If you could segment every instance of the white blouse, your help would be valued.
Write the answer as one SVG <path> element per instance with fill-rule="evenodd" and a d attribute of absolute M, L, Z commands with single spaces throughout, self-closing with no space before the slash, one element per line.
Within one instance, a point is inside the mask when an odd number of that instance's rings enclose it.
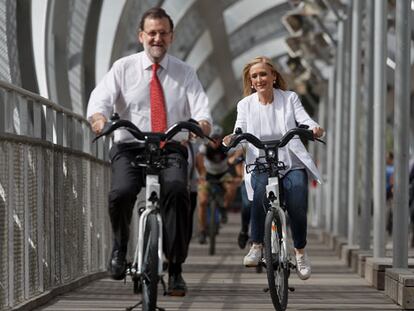
<path fill-rule="evenodd" d="M 254 93 L 242 99 L 237 106 L 237 117 L 235 125 L 235 129 L 239 127 L 245 132 L 253 134 L 262 140 L 267 140 L 280 139 L 290 128 L 295 128 L 297 123 L 309 125 L 310 129 L 319 126 L 316 122 L 312 120 L 303 107 L 296 93 L 289 91 L 285 91 L 278 89 L 274 89 L 274 100 L 272 104 L 264 105 L 259 102 L 258 94 Z M 285 147 L 279 149 L 279 160 L 284 162 L 288 169 L 281 174 L 293 169 L 306 168 L 310 177 L 320 182 L 320 175 L 310 155 L 298 137 L 294 137 Z M 254 163 L 257 157 L 265 154 L 263 152 L 252 145 L 248 144 L 246 155 L 246 164 Z M 253 200 L 253 191 L 250 184 L 250 174 L 246 174 L 246 187 L 248 194 L 249 200 Z"/>

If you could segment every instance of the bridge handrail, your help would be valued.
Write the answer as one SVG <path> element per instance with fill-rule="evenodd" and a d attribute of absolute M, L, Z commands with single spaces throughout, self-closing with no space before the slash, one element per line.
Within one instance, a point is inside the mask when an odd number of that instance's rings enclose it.
<path fill-rule="evenodd" d="M 53 102 L 39 95 L 4 81 L 0 81 L 0 136 L 4 133 L 21 136 L 29 137 L 51 142 L 57 145 L 84 152 L 103 160 L 108 160 L 109 139 L 103 140 L 97 144 L 92 144 L 92 140 L 94 136 L 89 123 L 85 117 Z"/>

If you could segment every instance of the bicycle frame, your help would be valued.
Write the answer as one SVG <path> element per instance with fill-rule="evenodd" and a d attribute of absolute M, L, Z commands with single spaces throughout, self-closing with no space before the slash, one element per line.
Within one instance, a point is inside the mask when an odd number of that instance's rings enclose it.
<path fill-rule="evenodd" d="M 101 133 L 92 140 L 95 141 L 101 137 L 109 135 L 117 129 L 122 128 L 126 130 L 139 141 L 145 142 L 145 150 L 144 157 L 139 159 L 144 161 L 135 163 L 139 166 L 145 167 L 146 183 L 146 188 L 145 209 L 141 214 L 139 220 L 138 237 L 132 265 L 127 270 L 127 274 L 133 278 L 134 284 L 134 291 L 139 292 L 139 286 L 138 282 L 141 282 L 143 296 L 142 300 L 133 306 L 125 310 L 131 310 L 142 304 L 144 310 L 153 309 L 165 310 L 156 306 L 157 296 L 157 285 L 160 280 L 165 290 L 165 283 L 162 278 L 163 274 L 163 224 L 160 212 L 160 202 L 161 186 L 159 182 L 159 175 L 162 170 L 168 166 L 168 158 L 164 160 L 164 154 L 161 154 L 162 144 L 167 142 L 173 138 L 177 133 L 184 129 L 189 131 L 202 138 L 212 139 L 204 134 L 197 122 L 193 120 L 177 122 L 164 133 L 152 132 L 142 132 L 130 120 L 121 120 L 117 114 L 115 113 L 104 127 Z M 149 253 L 152 259 L 149 259 L 149 274 L 142 270 L 148 267 L 144 267 L 144 243 L 149 242 Z M 156 234 L 152 235 L 149 232 L 150 241 L 144 241 L 146 230 L 148 219 L 150 222 L 149 229 L 153 228 Z M 154 262 L 157 257 L 158 263 Z"/>
<path fill-rule="evenodd" d="M 159 209 L 160 188 L 159 179 L 159 175 L 146 175 L 146 207 L 144 211 L 140 216 L 139 220 L 138 239 L 132 266 L 133 267 L 137 266 L 137 271 L 135 272 L 139 275 L 143 274 L 142 267 L 143 261 L 143 257 L 144 235 L 146 222 L 147 218 L 150 213 Z M 159 212 L 156 213 L 157 221 L 160 234 L 158 238 L 158 273 L 161 277 L 163 274 L 163 248 L 162 227 L 163 225 L 161 216 Z M 154 195 L 159 199 L 154 202 L 152 202 L 148 199 Z"/>

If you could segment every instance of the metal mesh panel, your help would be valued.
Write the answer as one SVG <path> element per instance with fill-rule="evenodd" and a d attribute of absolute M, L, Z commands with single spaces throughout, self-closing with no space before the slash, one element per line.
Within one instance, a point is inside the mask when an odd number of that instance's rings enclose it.
<path fill-rule="evenodd" d="M 111 250 L 110 248 L 112 244 L 112 230 L 107 228 L 111 228 L 111 224 L 109 216 L 105 216 L 107 217 L 104 217 L 105 227 L 106 228 L 105 233 L 105 242 L 104 253 L 106 256 L 104 255 L 104 260 L 102 263 L 101 269 L 106 269 L 107 265 L 105 260 Z M 102 203 L 101 207 L 107 207 L 107 203 L 108 199 L 107 200 L 107 195 L 109 191 L 111 182 L 111 170 L 101 166 L 101 170 L 105 171 L 104 172 L 104 183 L 105 189 L 102 189 L 102 192 L 105 193 L 105 199 Z M 107 208 L 105 210 L 106 214 L 107 212 Z"/>
<path fill-rule="evenodd" d="M 24 199 L 25 187 L 24 173 L 21 167 L 24 162 L 24 155 L 25 151 L 22 143 L 14 146 L 12 152 L 13 156 L 12 160 L 13 180 L 12 188 L 10 192 L 13 197 L 14 206 L 12 207 L 13 219 L 13 252 L 14 256 L 13 260 L 14 268 L 13 266 L 14 276 L 13 275 L 14 282 L 14 303 L 24 302 L 24 277 L 23 273 L 24 269 L 24 216 Z"/>
<path fill-rule="evenodd" d="M 70 176 L 72 167 L 67 155 L 63 153 L 63 177 L 62 175 L 63 183 L 63 189 L 65 189 L 63 196 L 63 202 L 61 202 L 63 210 L 63 216 L 62 220 L 63 230 L 63 234 L 61 242 L 61 249 L 60 256 L 62 256 L 63 263 L 63 267 L 62 276 L 63 278 L 62 283 L 70 279 L 71 271 L 71 250 L 73 247 L 73 242 L 70 238 L 72 234 L 72 213 L 73 207 L 71 191 L 72 185 Z"/>
<path fill-rule="evenodd" d="M 63 212 L 62 222 L 63 232 L 61 236 L 60 245 L 60 253 L 62 265 L 62 283 L 70 279 L 71 259 L 71 254 L 70 250 L 73 246 L 69 238 L 72 234 L 71 229 L 71 216 L 72 210 L 71 193 L 71 185 L 69 176 L 71 169 L 70 164 L 68 160 L 68 156 L 65 154 L 63 154 L 63 159 L 62 163 L 63 167 L 63 176 L 61 176 L 63 181 L 63 189 L 67 189 L 63 194 L 61 203 L 60 207 Z M 59 215 L 62 216 L 62 213 Z"/>
<path fill-rule="evenodd" d="M 27 146 L 27 152 L 24 153 L 27 157 L 28 163 L 27 171 L 28 207 L 29 214 L 27 215 L 29 223 L 28 230 L 28 241 L 24 241 L 28 244 L 29 271 L 28 269 L 29 278 L 28 282 L 29 290 L 28 296 L 31 297 L 39 293 L 39 286 L 38 247 L 38 209 L 37 211 L 38 196 L 37 177 L 39 173 L 38 170 L 38 158 L 37 160 L 39 149 L 33 146 Z"/>
<path fill-rule="evenodd" d="M 68 180 L 69 192 L 68 190 L 69 197 L 67 201 L 69 209 L 68 212 L 68 232 L 70 233 L 65 240 L 65 258 L 69 261 L 64 265 L 70 267 L 69 276 L 73 279 L 81 276 L 82 250 L 82 229 L 82 211 L 81 207 L 82 191 L 83 188 L 81 176 L 82 170 L 82 161 L 77 156 L 71 155 L 68 158 Z"/>
<path fill-rule="evenodd" d="M 76 156 L 73 159 L 75 165 L 74 176 L 73 190 L 74 200 L 74 223 L 76 234 L 76 238 L 75 245 L 74 249 L 76 258 L 76 263 L 74 266 L 74 276 L 77 278 L 82 276 L 83 270 L 83 266 L 84 258 L 87 254 L 83 252 L 84 236 L 84 223 L 85 219 L 83 211 L 84 207 L 83 199 L 84 197 L 83 193 L 85 190 L 85 185 L 83 175 L 83 167 L 84 163 L 80 157 Z"/>
<path fill-rule="evenodd" d="M 42 230 L 42 235 L 44 238 L 44 249 L 42 257 L 43 273 L 43 286 L 45 290 L 50 289 L 53 283 L 51 274 L 52 272 L 51 268 L 52 262 L 52 242 L 54 239 L 52 232 L 53 228 L 53 224 L 51 221 L 53 200 L 52 202 L 53 186 L 53 152 L 49 149 L 45 149 L 47 150 L 42 150 L 42 158 L 44 159 L 43 184 L 44 193 L 43 194 L 43 227 L 39 229 Z"/>
<path fill-rule="evenodd" d="M 8 215 L 6 203 L 8 199 L 7 194 L 9 193 L 8 184 L 9 179 L 8 162 L 8 144 L 0 142 L 0 309 L 3 310 L 8 303 L 8 234 Z"/>
<path fill-rule="evenodd" d="M 63 198 L 63 180 L 62 171 L 64 175 L 65 168 L 63 164 L 63 154 L 60 150 L 54 153 L 53 166 L 54 170 L 53 179 L 54 177 L 53 183 L 54 189 L 53 202 L 54 224 L 53 222 L 54 230 L 54 249 L 52 253 L 52 263 L 54 266 L 54 275 L 52 275 L 52 286 L 61 284 L 62 280 L 61 278 L 63 274 L 61 261 L 62 261 L 64 257 L 63 250 L 63 245 L 61 245 L 63 230 L 59 230 L 63 227 Z"/>
<path fill-rule="evenodd" d="M 96 272 L 99 268 L 99 254 L 100 250 L 99 243 L 99 225 L 100 207 L 102 203 L 102 196 L 103 198 L 101 180 L 103 180 L 103 176 L 97 164 L 93 164 L 91 172 L 91 183 L 92 187 L 91 196 L 91 212 L 90 210 L 91 217 L 90 221 L 91 231 L 91 254 L 97 254 L 96 256 L 92 256 L 91 261 L 91 270 Z"/>
<path fill-rule="evenodd" d="M 90 265 L 89 258 L 88 254 L 90 254 L 89 247 L 90 239 L 89 232 L 88 227 L 89 229 L 90 205 L 91 187 L 89 178 L 91 170 L 90 167 L 91 165 L 89 161 L 83 159 L 82 164 L 82 182 L 83 186 L 82 199 L 82 244 L 82 248 L 80 251 L 84 254 L 82 258 L 82 272 L 84 273 L 90 269 Z"/>

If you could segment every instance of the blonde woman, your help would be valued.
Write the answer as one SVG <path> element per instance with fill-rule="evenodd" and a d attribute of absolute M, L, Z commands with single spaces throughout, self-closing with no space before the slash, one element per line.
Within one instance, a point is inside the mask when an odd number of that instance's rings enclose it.
<path fill-rule="evenodd" d="M 315 137 L 321 137 L 324 131 L 307 113 L 301 103 L 297 94 L 286 89 L 286 83 L 269 58 L 265 57 L 257 57 L 244 66 L 243 79 L 244 98 L 237 105 L 237 118 L 234 129 L 241 128 L 243 132 L 248 132 L 264 140 L 280 139 L 289 129 L 294 128 L 299 124 L 306 124 L 314 133 Z M 310 261 L 305 251 L 307 232 L 308 184 L 308 177 L 320 180 L 319 173 L 310 155 L 306 150 L 300 139 L 292 139 L 288 145 L 279 150 L 279 159 L 284 162 L 288 169 L 282 172 L 282 183 L 287 210 L 291 221 L 291 228 L 294 244 L 298 274 L 301 279 L 309 279 L 311 272 Z M 263 205 L 268 203 L 266 197 L 267 173 L 246 174 L 246 188 L 249 199 L 254 201 L 251 213 L 251 239 L 253 243 L 249 252 L 244 258 L 243 262 L 244 266 L 256 266 L 261 258 L 264 233 L 265 212 Z M 246 164 L 254 163 L 257 157 L 262 155 L 258 149 L 249 143 L 246 154 Z M 231 134 L 224 139 L 225 143 L 230 141 Z"/>

